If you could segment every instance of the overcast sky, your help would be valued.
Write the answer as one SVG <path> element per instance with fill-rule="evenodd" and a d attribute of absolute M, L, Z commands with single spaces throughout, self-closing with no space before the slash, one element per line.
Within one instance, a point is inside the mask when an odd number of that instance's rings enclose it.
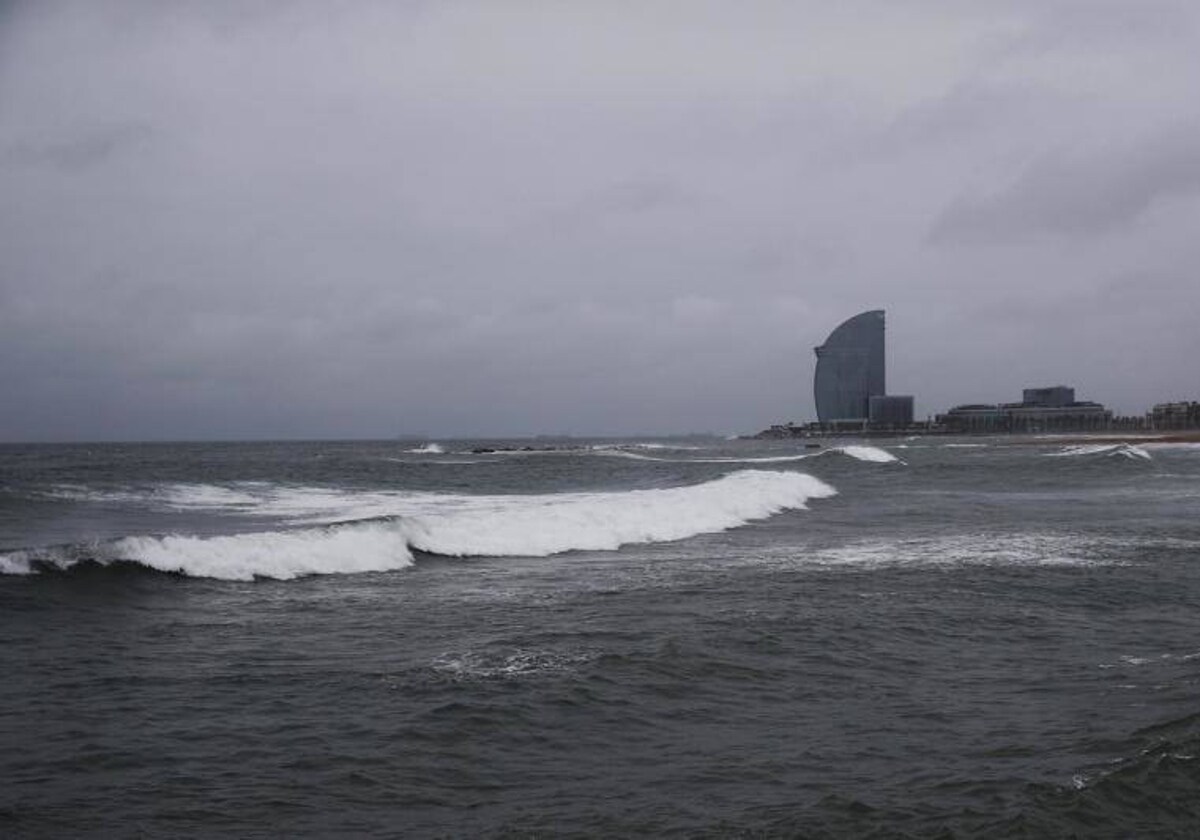
<path fill-rule="evenodd" d="M 1200 398 L 1200 5 L 1191 0 L 1024 0 L 876 2 L 583 2 L 330 2 L 143 2 L 0 3 L 0 440 L 135 439 L 753 432 L 773 422 L 812 419 L 813 350 L 841 320 L 867 308 L 888 310 L 888 391 L 915 395 L 919 417 L 961 403 L 1017 400 L 1023 387 L 1064 383 L 1122 413 L 1141 413 L 1156 401 Z"/>

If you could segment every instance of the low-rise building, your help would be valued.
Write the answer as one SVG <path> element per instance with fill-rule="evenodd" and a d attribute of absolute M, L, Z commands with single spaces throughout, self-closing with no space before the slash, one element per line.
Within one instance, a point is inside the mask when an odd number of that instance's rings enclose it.
<path fill-rule="evenodd" d="M 903 429 L 912 425 L 914 417 L 914 396 L 884 395 L 876 395 L 869 398 L 869 426 L 873 428 Z"/>
<path fill-rule="evenodd" d="M 1175 402 L 1155 404 L 1149 414 L 1149 425 L 1156 430 L 1171 430 L 1200 428 L 1200 402 Z"/>
<path fill-rule="evenodd" d="M 1024 389 L 1022 403 L 990 404 L 975 404 L 959 406 L 937 417 L 937 422 L 950 432 L 967 433 L 1027 433 L 1073 431 L 1104 431 L 1111 426 L 1112 412 L 1099 403 L 1088 401 L 1076 401 L 1074 388 L 1059 385 L 1053 387 Z"/>

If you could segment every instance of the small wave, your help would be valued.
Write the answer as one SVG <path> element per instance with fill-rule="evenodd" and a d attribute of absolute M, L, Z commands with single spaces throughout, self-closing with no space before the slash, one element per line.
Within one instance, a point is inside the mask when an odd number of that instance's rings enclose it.
<path fill-rule="evenodd" d="M 878 463 L 903 462 L 891 453 L 881 448 L 864 445 L 845 445 L 828 451 L 836 451 L 861 461 Z"/>
<path fill-rule="evenodd" d="M 413 564 L 413 550 L 447 556 L 544 556 L 576 550 L 614 550 L 626 544 L 670 541 L 734 528 L 788 509 L 804 509 L 809 499 L 830 497 L 837 491 L 816 478 L 800 473 L 744 470 L 698 485 L 622 492 L 516 496 L 456 496 L 427 493 L 393 497 L 385 519 L 289 531 L 275 531 L 216 537 L 174 536 L 134 536 L 107 543 L 83 555 L 78 551 L 49 550 L 0 554 L 0 572 L 25 575 L 41 566 L 68 568 L 87 558 L 104 564 L 126 559 L 162 571 L 231 580 L 249 580 L 259 577 L 287 579 L 303 575 L 396 570 Z"/>
<path fill-rule="evenodd" d="M 261 499 L 254 491 L 270 485 L 247 482 L 239 486 L 226 486 L 205 484 L 175 483 L 149 486 L 101 489 L 74 485 L 59 485 L 44 492 L 45 497 L 74 501 L 102 503 L 139 504 L 173 510 L 232 510 L 249 508 L 258 505 Z"/>
<path fill-rule="evenodd" d="M 1139 730 L 1128 742 L 1125 756 L 1074 775 L 1069 789 L 1040 784 L 1029 787 L 1035 807 L 1008 835 L 1045 836 L 1179 837 L 1195 836 L 1195 826 L 1200 823 L 1200 810 L 1195 793 L 1200 780 L 1200 737 L 1196 716 L 1192 714 Z"/>
<path fill-rule="evenodd" d="M 898 566 L 927 567 L 987 566 L 1045 566 L 1090 567 L 1122 564 L 1114 554 L 1126 544 L 1111 540 L 1089 540 L 1068 535 L 1039 533 L 1019 534 L 971 533 L 936 537 L 895 540 L 864 540 L 805 553 L 793 547 L 760 559 L 770 562 L 809 564 L 817 566 L 841 566 L 871 569 Z"/>
<path fill-rule="evenodd" d="M 1156 451 L 1191 452 L 1200 452 L 1200 442 L 1148 442 L 1142 447 Z"/>
<path fill-rule="evenodd" d="M 654 456 L 614 449 L 601 450 L 598 454 L 643 461 L 653 461 L 669 463 L 719 464 L 754 464 L 796 462 L 833 453 L 845 455 L 860 461 L 878 463 L 905 463 L 900 459 L 881 448 L 862 445 L 846 445 L 827 449 L 817 452 L 777 456 L 696 458 L 673 458 Z"/>
<path fill-rule="evenodd" d="M 405 452 L 413 454 L 444 454 L 445 451 L 443 447 L 436 443 L 427 443 L 426 445 L 405 450 Z"/>
<path fill-rule="evenodd" d="M 781 463 L 798 461 L 813 457 L 813 454 L 806 454 L 782 456 L 698 458 L 693 457 L 683 458 L 677 458 L 659 457 L 618 450 L 600 450 L 598 454 L 635 460 L 668 463 L 713 464 L 736 464 Z"/>
<path fill-rule="evenodd" d="M 1101 663 L 1098 667 L 1102 669 L 1111 669 L 1121 667 L 1137 667 L 1150 664 L 1160 664 L 1187 663 L 1200 658 L 1200 651 L 1182 654 L 1172 653 L 1163 653 L 1151 656 L 1121 655 L 1116 662 Z"/>
<path fill-rule="evenodd" d="M 631 460 L 648 461 L 671 462 L 686 461 L 690 459 L 677 459 L 657 457 L 634 452 L 625 451 L 620 449 L 606 448 L 597 448 L 592 450 L 595 454 L 607 457 L 612 457 L 623 458 Z"/>
<path fill-rule="evenodd" d="M 457 466 L 495 463 L 495 461 L 481 458 L 463 458 L 451 457 L 435 459 L 419 459 L 399 457 L 387 457 L 382 460 L 394 463 L 403 464 L 412 464 L 424 466 Z"/>
<path fill-rule="evenodd" d="M 1058 452 L 1044 453 L 1051 457 L 1073 457 L 1097 455 L 1116 456 L 1132 459 L 1151 460 L 1153 455 L 1141 446 L 1125 443 L 1118 444 L 1085 444 L 1069 446 Z"/>
<path fill-rule="evenodd" d="M 593 451 L 603 451 L 629 449 L 645 450 L 698 451 L 708 447 L 676 443 L 652 442 L 621 442 L 619 443 L 606 443 L 594 444 L 587 448 Z"/>
<path fill-rule="evenodd" d="M 0 575 L 29 575 L 35 572 L 30 554 L 23 551 L 19 551 L 8 554 L 0 554 Z"/>
<path fill-rule="evenodd" d="M 478 652 L 456 653 L 446 653 L 434 658 L 430 665 L 433 670 L 459 680 L 478 679 L 513 679 L 573 671 L 598 657 L 597 653 L 588 651 L 564 652 L 533 650 L 517 650 L 506 653 L 484 653 Z"/>

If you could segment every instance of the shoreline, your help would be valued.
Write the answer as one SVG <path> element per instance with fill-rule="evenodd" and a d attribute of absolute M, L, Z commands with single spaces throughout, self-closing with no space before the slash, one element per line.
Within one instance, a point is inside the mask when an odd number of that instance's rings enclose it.
<path fill-rule="evenodd" d="M 1012 435 L 1013 438 L 1020 438 L 1013 443 L 1025 443 L 1048 442 L 1069 444 L 1073 443 L 1082 444 L 1087 443 L 1106 444 L 1169 443 L 1200 443 L 1200 430 L 1180 430 L 1161 434 L 1135 433 L 1126 434 L 1100 433 L 1093 435 L 1074 433 L 1065 433 L 1061 435 Z"/>
<path fill-rule="evenodd" d="M 751 440 L 781 440 L 864 439 L 963 438 L 974 439 L 988 439 L 1015 445 L 1025 445 L 1048 442 L 1069 444 L 1074 443 L 1120 444 L 1125 443 L 1200 443 L 1200 429 L 1184 430 L 1166 430 L 1159 432 L 1094 432 L 1032 433 L 1028 432 L 966 433 L 935 432 L 907 430 L 903 431 L 874 431 L 808 432 L 787 436 L 777 436 L 760 433 L 742 437 Z"/>

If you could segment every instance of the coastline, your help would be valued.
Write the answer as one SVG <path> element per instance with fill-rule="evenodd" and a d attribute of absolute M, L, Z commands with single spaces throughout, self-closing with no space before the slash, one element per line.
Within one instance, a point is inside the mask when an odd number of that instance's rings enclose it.
<path fill-rule="evenodd" d="M 903 439 L 931 437 L 976 438 L 986 438 L 1014 445 L 1029 445 L 1047 442 L 1069 444 L 1094 443 L 1098 444 L 1175 443 L 1200 443 L 1200 429 L 1117 432 L 1112 431 L 1098 432 L 1028 433 L 1024 432 L 1004 433 L 953 433 L 944 431 L 910 430 L 897 431 L 871 430 L 842 431 L 838 432 L 808 431 L 790 435 L 774 434 L 767 430 L 742 438 L 753 440 L 807 440 L 861 438 L 878 439 L 882 438 Z"/>

